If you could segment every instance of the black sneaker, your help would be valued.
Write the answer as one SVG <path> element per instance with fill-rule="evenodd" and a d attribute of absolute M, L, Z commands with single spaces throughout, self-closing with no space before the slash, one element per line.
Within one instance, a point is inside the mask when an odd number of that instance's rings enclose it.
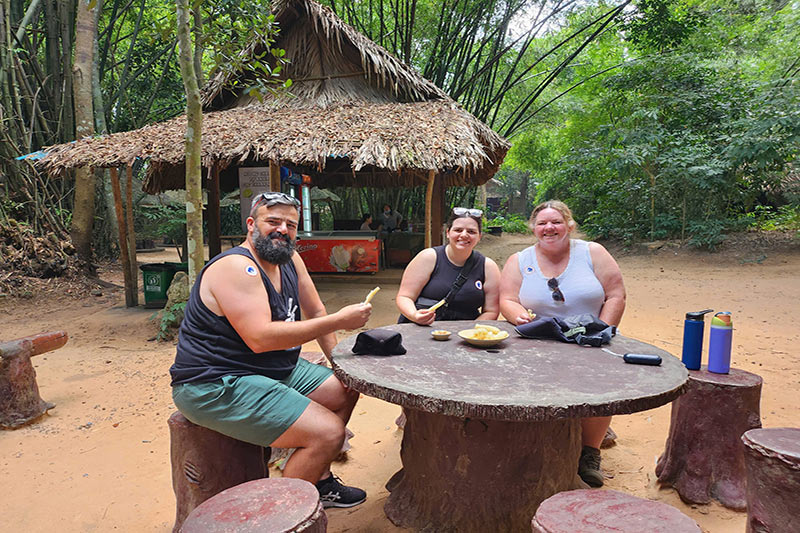
<path fill-rule="evenodd" d="M 346 486 L 342 484 L 339 478 L 331 474 L 328 478 L 318 481 L 316 485 L 318 490 L 323 508 L 336 507 L 344 508 L 356 506 L 366 500 L 366 492 L 359 488 Z"/>
<path fill-rule="evenodd" d="M 578 473 L 582 480 L 590 486 L 594 488 L 602 487 L 604 483 L 604 478 L 603 473 L 600 467 L 601 459 L 601 455 L 598 449 L 584 445 L 582 449 L 578 467 Z"/>

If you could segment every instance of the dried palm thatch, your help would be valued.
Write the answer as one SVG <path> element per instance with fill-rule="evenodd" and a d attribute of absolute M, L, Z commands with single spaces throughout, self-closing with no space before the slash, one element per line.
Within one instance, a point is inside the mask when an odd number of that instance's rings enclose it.
<path fill-rule="evenodd" d="M 204 89 L 204 101 L 208 109 L 218 109 L 204 113 L 202 138 L 204 167 L 215 165 L 221 170 L 273 160 L 309 174 L 319 186 L 411 186 L 425 184 L 430 170 L 442 175 L 446 186 L 483 184 L 495 173 L 510 145 L 414 70 L 337 18 L 330 10 L 311 0 L 279 0 L 276 9 L 282 31 L 276 46 L 286 49 L 293 61 L 284 72 L 295 82 L 290 95 L 277 96 L 255 104 L 242 88 L 246 81 L 219 74 Z M 149 160 L 145 190 L 150 193 L 184 188 L 184 148 L 185 116 L 135 130 L 50 147 L 38 164 L 52 174 L 59 174 L 68 168 L 83 166 L 114 167 L 142 159 Z M 260 52 L 254 44 L 241 53 L 249 57 Z"/>
<path fill-rule="evenodd" d="M 208 167 L 216 163 L 222 168 L 254 161 L 287 161 L 313 174 L 321 173 L 328 167 L 333 171 L 320 178 L 327 185 L 392 186 L 425 184 L 429 169 L 435 169 L 445 176 L 445 184 L 452 186 L 486 181 L 495 172 L 508 144 L 490 129 L 452 102 L 439 101 L 402 104 L 343 105 L 338 107 L 294 109 L 255 105 L 205 114 L 203 125 L 203 164 Z M 149 159 L 148 174 L 144 189 L 150 193 L 183 187 L 185 115 L 177 118 L 133 131 L 114 134 L 51 147 L 39 164 L 52 173 L 76 166 L 110 167 L 131 164 L 138 158 Z M 344 171 L 336 172 L 337 161 L 347 161 Z"/>
<path fill-rule="evenodd" d="M 406 102 L 432 100 L 449 100 L 448 95 L 409 66 L 338 18 L 331 9 L 312 0 L 276 0 L 274 7 L 275 18 L 280 30 L 276 46 L 285 50 L 290 62 L 283 71 L 283 78 L 291 78 L 293 83 L 291 95 L 269 98 L 274 105 L 295 107 L 339 105 L 350 102 Z M 253 98 L 235 88 L 248 84 L 246 79 L 237 79 L 237 74 L 221 70 L 203 89 L 202 100 L 205 109 L 218 109 L 251 103 Z M 259 40 L 254 40 L 241 54 L 241 60 L 247 61 L 263 53 L 264 47 Z"/>

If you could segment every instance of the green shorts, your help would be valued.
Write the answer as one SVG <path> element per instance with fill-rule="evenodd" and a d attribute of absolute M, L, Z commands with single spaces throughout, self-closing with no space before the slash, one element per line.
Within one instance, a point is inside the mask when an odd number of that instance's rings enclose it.
<path fill-rule="evenodd" d="M 173 386 L 173 399 L 176 406 L 189 421 L 242 441 L 262 446 L 269 446 L 297 420 L 311 401 L 307 396 L 332 375 L 332 369 L 299 358 L 296 367 L 288 377 L 282 380 L 275 380 L 261 375 L 227 376 L 211 382 L 185 383 Z"/>

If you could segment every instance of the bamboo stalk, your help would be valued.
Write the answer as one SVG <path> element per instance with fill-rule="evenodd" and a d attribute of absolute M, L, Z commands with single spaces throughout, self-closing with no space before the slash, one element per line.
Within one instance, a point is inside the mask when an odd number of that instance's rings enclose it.
<path fill-rule="evenodd" d="M 115 204 L 115 209 L 119 231 L 119 236 L 120 256 L 123 266 L 126 307 L 133 307 L 135 304 L 132 289 L 133 286 L 131 278 L 130 259 L 128 248 L 127 232 L 122 200 L 120 182 L 118 176 L 117 169 L 113 166 L 110 173 Z"/>

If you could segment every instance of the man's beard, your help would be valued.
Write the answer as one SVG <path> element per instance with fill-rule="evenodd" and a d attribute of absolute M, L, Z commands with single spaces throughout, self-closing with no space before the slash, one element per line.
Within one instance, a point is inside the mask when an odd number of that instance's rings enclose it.
<path fill-rule="evenodd" d="M 288 236 L 277 232 L 273 232 L 268 235 L 263 235 L 259 232 L 258 228 L 254 227 L 252 237 L 255 250 L 260 258 L 272 264 L 281 265 L 290 262 L 296 246 L 296 241 Z M 284 242 L 277 244 L 273 242 L 273 239 L 278 239 Z"/>

